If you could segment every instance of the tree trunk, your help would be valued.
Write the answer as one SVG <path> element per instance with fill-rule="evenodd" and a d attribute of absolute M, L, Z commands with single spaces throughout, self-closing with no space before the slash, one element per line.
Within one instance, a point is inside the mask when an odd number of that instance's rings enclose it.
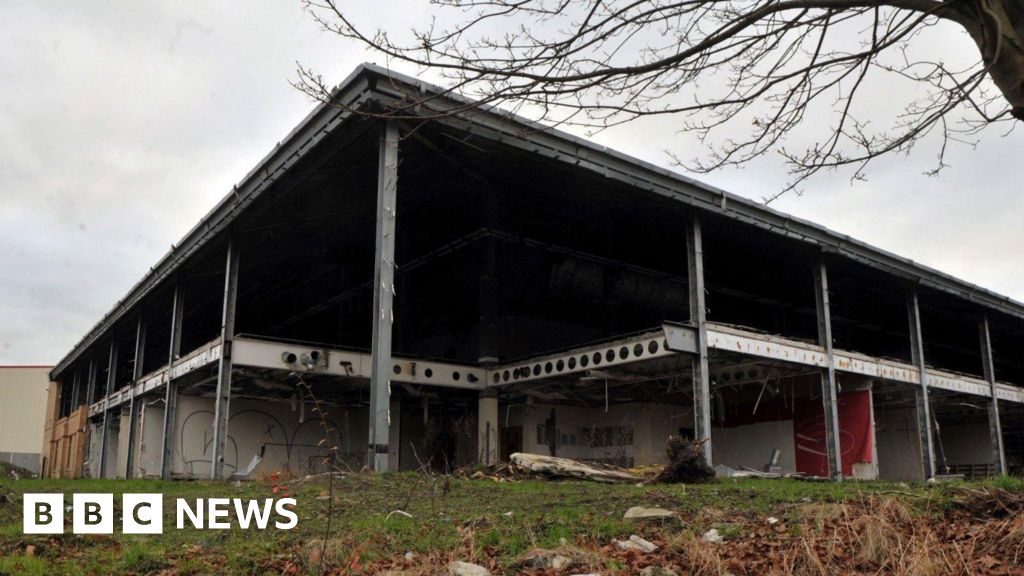
<path fill-rule="evenodd" d="M 989 75 L 1012 108 L 1012 115 L 1019 120 L 1024 120 L 1024 0 L 968 0 L 959 2 L 949 2 L 955 13 L 954 19 L 964 26 L 980 50 L 983 62 L 988 68 Z"/>

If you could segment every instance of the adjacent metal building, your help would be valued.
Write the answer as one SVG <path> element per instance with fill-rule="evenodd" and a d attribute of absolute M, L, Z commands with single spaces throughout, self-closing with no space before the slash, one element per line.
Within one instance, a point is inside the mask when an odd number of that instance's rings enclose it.
<path fill-rule="evenodd" d="M 628 464 L 657 463 L 669 434 L 706 438 L 705 455 L 715 463 L 841 477 L 923 478 L 945 473 L 990 475 L 1021 466 L 1024 425 L 1024 305 L 898 256 L 569 135 L 469 103 L 415 79 L 364 64 L 336 89 L 334 103 L 319 106 L 213 209 L 51 371 L 61 390 L 58 419 L 84 411 L 90 440 L 80 467 L 91 476 L 214 477 L 249 476 L 283 468 L 307 471 L 329 465 L 384 470 L 494 462 L 517 450 Z"/>
<path fill-rule="evenodd" d="M 52 366 L 0 366 L 0 460 L 11 463 L 34 473 L 40 473 L 44 442 L 44 431 L 48 388 L 50 383 L 48 374 Z"/>

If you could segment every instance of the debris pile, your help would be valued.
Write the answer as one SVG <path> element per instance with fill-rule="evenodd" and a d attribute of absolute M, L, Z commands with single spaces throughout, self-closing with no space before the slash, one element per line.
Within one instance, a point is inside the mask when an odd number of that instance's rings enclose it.
<path fill-rule="evenodd" d="M 585 463 L 571 459 L 525 453 L 513 453 L 510 457 L 511 465 L 515 468 L 545 477 L 552 478 L 569 478 L 589 480 L 600 482 L 624 482 L 635 483 L 645 479 L 641 476 L 619 467 L 596 463 Z"/>
<path fill-rule="evenodd" d="M 715 472 L 708 464 L 705 459 L 701 448 L 705 440 L 691 442 L 682 438 L 670 437 L 667 443 L 666 450 L 668 462 L 663 471 L 655 478 L 655 482 L 662 483 L 704 483 L 713 481 L 715 477 Z"/>

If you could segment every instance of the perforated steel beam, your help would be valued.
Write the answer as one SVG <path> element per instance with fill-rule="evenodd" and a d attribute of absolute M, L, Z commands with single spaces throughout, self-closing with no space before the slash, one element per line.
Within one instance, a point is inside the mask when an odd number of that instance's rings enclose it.
<path fill-rule="evenodd" d="M 826 366 L 821 369 L 822 394 L 830 479 L 837 481 L 842 481 L 841 447 L 840 440 L 835 363 L 833 348 L 827 268 L 823 254 L 814 268 L 814 278 L 819 344 L 822 348 L 826 357 Z"/>
<path fill-rule="evenodd" d="M 979 322 L 979 333 L 983 366 L 983 374 L 991 389 L 991 397 L 987 404 L 991 444 L 993 459 L 999 474 L 1006 475 L 1007 469 L 1000 418 L 999 401 L 988 318 L 987 314 L 983 314 Z"/>
<path fill-rule="evenodd" d="M 918 299 L 916 287 L 912 286 L 908 288 L 907 301 L 912 362 L 917 367 L 919 380 L 916 395 L 918 425 L 921 447 L 923 472 L 926 479 L 934 477 L 936 473 L 934 443 L 928 385 L 928 376 L 924 356 L 922 329 Z"/>
<path fill-rule="evenodd" d="M 704 439 L 702 449 L 707 463 L 713 467 L 713 456 L 711 430 L 711 414 L 710 377 L 708 363 L 708 339 L 707 334 L 702 232 L 699 211 L 691 210 L 691 218 L 687 232 L 687 251 L 690 324 L 696 328 L 696 355 L 692 363 L 692 376 L 694 400 L 695 428 L 695 438 Z"/>
<path fill-rule="evenodd" d="M 374 298 L 371 354 L 373 362 L 370 389 L 370 423 L 367 465 L 375 471 L 382 472 L 388 470 L 390 409 L 390 381 L 392 362 L 392 344 L 394 280 L 395 230 L 397 199 L 399 137 L 397 120 L 385 120 L 380 142 L 378 180 L 374 283 Z"/>
<path fill-rule="evenodd" d="M 162 437 L 161 458 L 161 479 L 168 479 L 171 473 L 174 442 L 174 432 L 176 428 L 178 392 L 174 380 L 174 373 L 175 363 L 180 353 L 180 348 L 183 312 L 184 297 L 180 281 L 175 283 L 173 299 L 170 332 L 169 355 L 165 393 L 165 408 Z"/>

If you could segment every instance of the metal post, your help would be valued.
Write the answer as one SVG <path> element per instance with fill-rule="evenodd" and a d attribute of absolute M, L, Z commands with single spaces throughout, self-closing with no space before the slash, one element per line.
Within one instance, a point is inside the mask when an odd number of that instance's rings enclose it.
<path fill-rule="evenodd" d="M 697 355 L 692 362 L 692 376 L 695 412 L 695 438 L 704 440 L 702 447 L 704 456 L 709 466 L 713 466 L 712 455 L 710 379 L 708 361 L 705 292 L 703 257 L 702 231 L 699 213 L 694 208 L 687 236 L 689 307 L 690 323 L 697 328 Z"/>
<path fill-rule="evenodd" d="M 912 363 L 919 369 L 919 384 L 916 395 L 919 434 L 921 443 L 923 471 L 926 480 L 934 477 L 936 472 L 935 461 L 934 442 L 926 368 L 918 296 L 916 287 L 910 286 L 908 293 L 908 308 Z"/>
<path fill-rule="evenodd" d="M 228 243 L 225 274 L 225 283 L 223 303 L 221 337 L 221 355 L 219 361 L 214 416 L 213 445 L 211 467 L 211 478 L 221 480 L 224 476 L 224 451 L 230 411 L 230 392 L 232 376 L 232 347 L 235 325 L 239 259 L 239 245 L 232 236 Z"/>
<path fill-rule="evenodd" d="M 1001 426 L 999 408 L 999 400 L 997 394 L 996 380 L 988 317 L 987 314 L 983 314 L 979 323 L 979 330 L 984 377 L 990 386 L 991 397 L 988 403 L 989 426 L 993 460 L 997 468 L 997 473 L 1001 475 L 1007 475 L 1007 468 Z"/>
<path fill-rule="evenodd" d="M 488 388 L 480 392 L 478 402 L 478 463 L 482 465 L 492 465 L 497 464 L 499 456 L 498 451 L 499 400 L 496 388 Z"/>
<path fill-rule="evenodd" d="M 388 458 L 390 386 L 394 283 L 395 230 L 397 193 L 399 132 L 396 120 L 386 120 L 380 142 L 377 205 L 374 284 L 374 311 L 371 348 L 372 362 L 370 389 L 370 423 L 367 466 L 380 473 L 388 469 Z"/>
<path fill-rule="evenodd" d="M 172 374 L 175 362 L 180 353 L 180 347 L 183 312 L 183 295 L 180 283 L 175 283 L 170 330 L 170 347 L 166 378 L 165 401 L 165 409 L 163 427 L 161 457 L 161 479 L 169 479 L 172 467 L 172 458 L 174 443 L 174 434 L 176 426 L 176 412 L 178 396 Z"/>
<path fill-rule="evenodd" d="M 69 413 L 75 411 L 79 403 L 80 395 L 80 368 L 76 367 L 73 374 L 70 407 Z"/>
<path fill-rule="evenodd" d="M 109 410 L 108 406 L 104 405 L 101 432 L 100 461 L 99 466 L 99 478 L 106 478 L 107 444 L 109 421 Z M 117 367 L 117 354 L 118 352 L 116 342 L 112 335 L 111 345 L 109 355 L 108 373 L 106 385 L 104 399 L 108 398 L 113 390 L 115 383 Z"/>
<path fill-rule="evenodd" d="M 827 357 L 827 365 L 821 372 L 822 393 L 827 447 L 830 478 L 835 481 L 843 480 L 837 397 L 837 388 L 833 347 L 826 259 L 823 253 L 814 269 L 814 277 L 818 330 L 819 344 L 823 347 Z"/>
<path fill-rule="evenodd" d="M 136 420 L 138 416 L 138 401 L 135 397 L 135 386 L 142 377 L 146 334 L 146 326 L 140 313 L 137 322 L 137 326 L 133 370 L 129 403 L 129 410 L 127 452 L 125 478 L 130 479 L 133 475 L 135 459 L 136 430 L 137 432 Z"/>
<path fill-rule="evenodd" d="M 88 406 L 94 403 L 96 391 L 96 380 L 98 367 L 97 366 L 94 357 L 91 357 L 89 361 L 87 376 L 87 385 L 85 403 Z"/>

